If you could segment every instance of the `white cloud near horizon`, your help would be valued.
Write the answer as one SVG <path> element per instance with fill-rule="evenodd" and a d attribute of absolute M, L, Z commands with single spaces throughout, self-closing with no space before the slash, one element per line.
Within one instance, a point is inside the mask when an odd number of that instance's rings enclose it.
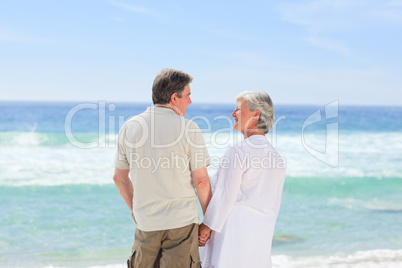
<path fill-rule="evenodd" d="M 401 6 L 402 8 L 402 0 L 393 0 L 395 1 L 391 1 L 387 4 L 390 6 Z"/>
<path fill-rule="evenodd" d="M 362 6 L 362 1 L 355 1 L 335 0 L 331 1 L 325 0 L 314 0 L 295 4 L 293 3 L 279 4 L 279 11 L 282 15 L 282 19 L 288 22 L 307 27 L 309 31 L 320 32 L 336 32 L 343 28 L 355 27 L 354 23 L 355 17 L 349 15 Z"/>
<path fill-rule="evenodd" d="M 402 22 L 402 0 L 387 1 L 361 0 L 352 1 L 348 0 L 313 0 L 304 2 L 280 4 L 278 9 L 284 21 L 303 27 L 307 35 L 303 38 L 312 45 L 340 53 L 345 55 L 349 53 L 350 49 L 347 44 L 342 44 L 340 40 L 325 39 L 319 36 L 323 34 L 332 33 L 352 32 L 363 29 L 369 29 L 374 23 L 389 23 Z"/>
<path fill-rule="evenodd" d="M 320 47 L 326 49 L 330 51 L 334 51 L 344 55 L 349 55 L 350 49 L 347 47 L 338 42 L 333 41 L 327 38 L 320 37 L 317 35 L 311 35 L 307 37 L 306 37 L 305 41 L 306 40 L 311 44 L 315 46 Z"/>
<path fill-rule="evenodd" d="M 390 9 L 386 10 L 378 10 L 372 11 L 372 14 L 379 18 L 383 19 L 383 20 L 395 23 L 400 23 L 402 27 L 402 10 L 396 10 L 393 8 Z M 401 6 L 397 6 L 400 7 L 402 7 L 402 3 Z"/>
<path fill-rule="evenodd" d="M 23 34 L 0 29 L 0 41 L 12 42 L 19 43 L 44 43 L 49 41 L 41 38 L 34 37 L 30 35 Z"/>
<path fill-rule="evenodd" d="M 248 37 L 243 34 L 237 33 L 233 31 L 229 30 L 224 30 L 216 29 L 216 28 L 210 31 L 213 34 L 219 35 L 219 36 L 231 39 L 244 40 L 248 40 Z"/>
<path fill-rule="evenodd" d="M 157 12 L 153 10 L 141 6 L 137 6 L 125 4 L 113 1 L 109 1 L 107 2 L 117 7 L 119 7 L 132 12 L 137 13 L 143 14 L 154 18 L 160 21 L 165 21 L 165 18 Z"/>

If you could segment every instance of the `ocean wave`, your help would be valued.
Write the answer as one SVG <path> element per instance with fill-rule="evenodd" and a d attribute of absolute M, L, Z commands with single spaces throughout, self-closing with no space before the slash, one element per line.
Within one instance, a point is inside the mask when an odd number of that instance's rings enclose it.
<path fill-rule="evenodd" d="M 327 268 L 325 267 L 334 268 L 399 268 L 402 264 L 402 250 L 376 249 L 378 250 L 360 251 L 349 253 L 340 253 L 334 254 L 299 257 L 295 257 L 287 255 L 272 255 L 272 266 L 276 268 Z M 126 267 L 126 264 L 123 263 L 119 264 L 110 264 L 91 266 L 85 266 L 88 268 L 121 268 Z M 57 266 L 50 265 L 42 268 L 66 268 L 62 266 Z"/>
<path fill-rule="evenodd" d="M 402 205 L 396 203 L 391 200 L 386 201 L 382 200 L 378 200 L 375 198 L 369 201 L 365 200 L 358 199 L 352 198 L 330 198 L 329 201 L 330 204 L 337 205 L 341 206 L 347 209 L 360 211 L 364 209 L 368 211 L 384 213 L 402 213 Z M 388 198 L 389 200 L 389 195 Z"/>
<path fill-rule="evenodd" d="M 28 146 L 32 147 L 35 146 L 58 145 L 65 144 L 66 140 L 65 136 L 61 133 L 47 133 L 25 132 L 0 132 L 0 146 L 14 146 L 23 147 Z"/>
<path fill-rule="evenodd" d="M 24 186 L 31 185 L 50 186 L 74 184 L 90 184 L 101 185 L 113 183 L 112 176 L 113 178 L 114 167 L 113 163 L 114 159 L 115 148 L 106 148 L 82 149 L 71 146 L 47 147 L 26 147 L 22 148 L 18 147 L 0 148 L 0 157 L 2 161 L 0 168 L 0 185 L 11 186 Z"/>
<path fill-rule="evenodd" d="M 76 139 L 86 143 L 81 147 L 70 142 L 63 133 L 23 132 L 0 132 L 0 159 L 3 164 L 0 167 L 0 185 L 20 186 L 25 185 L 43 185 L 47 186 L 69 184 L 107 184 L 112 183 L 111 178 L 114 168 L 113 162 L 116 148 L 116 134 L 99 137 L 97 133 L 76 133 Z M 367 133 L 366 135 L 352 134 L 340 137 L 337 155 L 339 162 L 335 167 L 330 165 L 311 155 L 306 149 L 297 135 L 283 135 L 276 137 L 266 136 L 285 159 L 287 164 L 287 178 L 329 178 L 343 180 L 351 178 L 376 178 L 380 180 L 388 178 L 402 178 L 402 168 L 400 164 L 402 160 L 402 136 L 397 133 Z M 241 135 L 234 135 L 222 132 L 217 134 L 205 133 L 204 136 L 210 156 L 219 161 L 228 145 L 241 139 Z M 216 173 L 218 165 L 212 165 L 207 169 L 210 176 Z M 314 139 L 318 141 L 325 141 L 325 136 L 317 135 Z M 94 145 L 92 149 L 88 144 Z"/>
<path fill-rule="evenodd" d="M 40 132 L 23 132 L 12 131 L 8 132 L 0 132 L 0 146 L 5 147 L 39 147 L 58 146 L 71 145 L 80 148 L 89 148 L 90 143 L 95 145 L 91 148 L 96 148 L 115 147 L 117 139 L 117 134 L 101 135 L 95 132 L 81 133 L 74 133 L 68 136 L 64 133 Z"/>
<path fill-rule="evenodd" d="M 305 267 L 311 268 L 318 267 L 322 268 L 326 267 L 337 268 L 397 268 L 402 266 L 402 250 L 376 249 L 378 250 L 361 251 L 350 253 L 340 253 L 328 255 L 323 255 L 303 257 L 293 257 L 285 255 L 276 255 L 272 256 L 272 266 L 276 268 L 299 268 Z"/>

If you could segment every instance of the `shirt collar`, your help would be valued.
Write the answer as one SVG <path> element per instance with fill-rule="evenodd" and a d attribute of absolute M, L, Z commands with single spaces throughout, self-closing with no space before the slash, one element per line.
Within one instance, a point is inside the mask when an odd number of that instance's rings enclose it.
<path fill-rule="evenodd" d="M 176 114 L 172 109 L 163 107 L 158 107 L 152 106 L 147 108 L 147 112 L 151 112 L 162 113 L 170 114 L 169 113 L 173 114 L 177 115 Z"/>

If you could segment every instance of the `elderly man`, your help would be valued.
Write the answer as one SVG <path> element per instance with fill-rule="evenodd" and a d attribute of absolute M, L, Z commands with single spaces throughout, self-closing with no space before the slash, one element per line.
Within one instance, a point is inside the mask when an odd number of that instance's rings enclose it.
<path fill-rule="evenodd" d="M 190 120 L 184 118 L 188 104 L 192 103 L 190 98 L 191 90 L 189 85 L 192 81 L 192 76 L 180 71 L 169 69 L 163 69 L 156 77 L 153 84 L 152 95 L 154 107 L 148 107 L 145 112 L 128 120 L 119 131 L 118 144 L 115 160 L 115 170 L 114 181 L 120 194 L 132 212 L 133 221 L 136 226 L 134 242 L 132 253 L 128 261 L 128 267 L 201 267 L 198 250 L 198 227 L 199 219 L 198 212 L 197 195 L 204 213 L 212 195 L 209 178 L 206 168 L 210 163 L 209 157 L 202 134 L 197 124 Z"/>

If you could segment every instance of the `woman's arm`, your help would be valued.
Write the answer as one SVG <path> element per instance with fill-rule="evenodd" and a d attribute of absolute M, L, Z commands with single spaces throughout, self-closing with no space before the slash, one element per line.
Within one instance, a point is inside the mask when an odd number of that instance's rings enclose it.
<path fill-rule="evenodd" d="M 219 176 L 217 178 L 216 187 L 204 217 L 204 224 L 211 229 L 217 232 L 221 231 L 227 218 L 235 203 L 239 193 L 243 175 L 246 170 L 244 155 L 237 147 L 230 147 L 226 152 L 224 157 L 221 159 Z"/>

